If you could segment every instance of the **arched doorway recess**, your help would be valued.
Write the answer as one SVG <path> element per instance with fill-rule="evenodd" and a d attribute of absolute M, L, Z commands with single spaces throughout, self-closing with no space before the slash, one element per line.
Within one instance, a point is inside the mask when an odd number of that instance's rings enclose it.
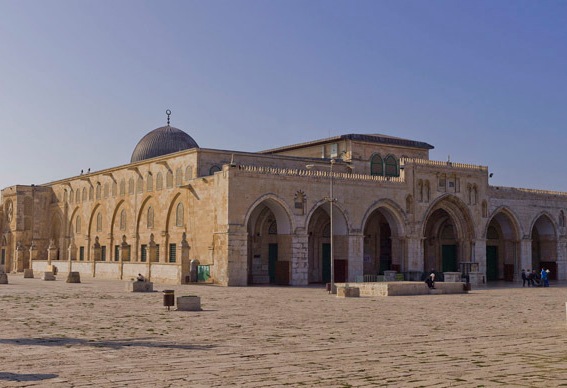
<path fill-rule="evenodd" d="M 514 281 L 514 275 L 518 269 L 519 253 L 519 244 L 520 234 L 518 224 L 512 216 L 507 210 L 499 210 L 492 218 L 488 224 L 486 231 L 486 277 L 487 281 L 494 281 L 499 280 Z"/>
<path fill-rule="evenodd" d="M 550 270 L 550 280 L 557 280 L 557 246 L 556 227 L 548 215 L 541 214 L 534 223 L 531 230 L 532 250 L 532 269 L 538 271 L 545 268 Z"/>

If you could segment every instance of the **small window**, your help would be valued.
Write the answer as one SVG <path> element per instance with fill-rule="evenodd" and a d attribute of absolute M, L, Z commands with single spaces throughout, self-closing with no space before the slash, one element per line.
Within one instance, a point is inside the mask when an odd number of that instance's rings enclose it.
<path fill-rule="evenodd" d="M 143 191 L 143 181 L 142 177 L 138 177 L 136 187 L 136 192 L 138 193 L 142 193 Z"/>
<path fill-rule="evenodd" d="M 175 263 L 176 261 L 176 244 L 169 244 L 169 255 L 168 262 L 171 263 Z"/>
<path fill-rule="evenodd" d="M 385 158 L 384 162 L 385 166 L 385 175 L 391 177 L 395 177 L 399 176 L 398 165 L 396 158 L 392 155 L 390 155 Z"/>
<path fill-rule="evenodd" d="M 123 196 L 125 195 L 126 191 L 126 186 L 125 181 L 123 178 L 120 182 L 120 195 Z"/>
<path fill-rule="evenodd" d="M 176 169 L 175 178 L 175 183 L 177 187 L 181 186 L 183 182 L 182 181 L 183 179 L 182 168 L 178 168 Z"/>
<path fill-rule="evenodd" d="M 147 182 L 147 191 L 149 192 L 153 191 L 153 176 L 148 172 L 146 180 Z"/>
<path fill-rule="evenodd" d="M 180 227 L 184 225 L 184 208 L 182 203 L 181 202 L 177 205 L 176 212 L 176 226 Z"/>
<path fill-rule="evenodd" d="M 108 198 L 109 196 L 109 184 L 107 183 L 104 184 L 104 189 L 103 194 L 104 192 L 104 198 Z"/>
<path fill-rule="evenodd" d="M 371 175 L 378 176 L 383 176 L 384 174 L 384 170 L 383 161 L 380 155 L 376 154 L 372 156 L 371 161 Z"/>
<path fill-rule="evenodd" d="M 96 199 L 99 200 L 101 199 L 101 195 L 102 191 L 101 184 L 99 183 L 97 183 L 96 190 Z"/>
<path fill-rule="evenodd" d="M 154 225 L 154 209 L 151 207 L 148 208 L 147 217 L 147 228 L 151 229 Z"/>
<path fill-rule="evenodd" d="M 147 246 L 146 244 L 142 244 L 141 247 L 141 262 L 146 262 L 147 260 Z"/>
<path fill-rule="evenodd" d="M 135 186 L 133 177 L 129 179 L 128 188 L 128 194 L 130 195 L 134 194 Z"/>
<path fill-rule="evenodd" d="M 101 246 L 101 261 L 106 261 L 106 246 Z"/>
<path fill-rule="evenodd" d="M 121 211 L 120 218 L 120 230 L 124 230 L 126 229 L 126 225 L 127 219 L 126 211 L 124 209 Z"/>
<path fill-rule="evenodd" d="M 209 175 L 212 175 L 217 172 L 221 171 L 221 167 L 217 165 L 213 165 L 210 169 L 209 171 Z"/>
<path fill-rule="evenodd" d="M 102 230 L 102 215 L 100 211 L 97 215 L 96 224 L 96 228 L 97 232 L 101 232 Z"/>
<path fill-rule="evenodd" d="M 76 223 L 75 228 L 76 226 L 75 230 L 77 234 L 80 234 L 81 232 L 81 220 L 80 216 L 77 216 L 76 219 Z"/>
<path fill-rule="evenodd" d="M 89 199 L 91 202 L 94 198 L 94 188 L 91 186 L 89 189 Z"/>
<path fill-rule="evenodd" d="M 117 184 L 118 183 L 114 182 L 112 184 L 112 196 L 115 197 L 116 197 L 117 193 Z"/>
<path fill-rule="evenodd" d="M 163 186 L 163 176 L 161 172 L 160 171 L 157 175 L 156 180 L 156 190 L 162 190 Z"/>
<path fill-rule="evenodd" d="M 193 173 L 192 166 L 187 166 L 185 170 L 185 180 L 187 181 L 192 179 L 193 177 Z"/>
<path fill-rule="evenodd" d="M 114 261 L 119 261 L 119 257 L 120 247 L 119 245 L 115 245 L 114 250 Z"/>
<path fill-rule="evenodd" d="M 84 246 L 80 246 L 79 251 L 79 259 L 80 261 L 84 261 Z"/>

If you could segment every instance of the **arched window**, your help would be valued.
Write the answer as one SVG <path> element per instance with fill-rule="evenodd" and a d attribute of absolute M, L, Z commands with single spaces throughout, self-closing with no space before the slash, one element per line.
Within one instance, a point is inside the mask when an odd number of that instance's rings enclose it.
<path fill-rule="evenodd" d="M 374 154 L 376 155 L 373 155 L 370 162 L 371 166 L 370 167 L 371 171 L 371 175 L 382 176 L 384 175 L 384 170 L 383 161 L 380 155 L 378 154 Z"/>
<path fill-rule="evenodd" d="M 187 166 L 185 170 L 185 180 L 187 181 L 192 179 L 193 177 L 193 171 L 192 166 Z"/>
<path fill-rule="evenodd" d="M 82 191 L 82 202 L 85 202 L 87 199 L 87 192 L 86 188 L 83 188 Z"/>
<path fill-rule="evenodd" d="M 77 189 L 75 195 L 76 199 L 75 197 L 75 201 L 78 205 L 80 203 L 81 199 L 80 189 Z"/>
<path fill-rule="evenodd" d="M 160 171 L 157 175 L 156 180 L 156 190 L 162 190 L 163 186 L 163 176 L 161 172 Z"/>
<path fill-rule="evenodd" d="M 176 226 L 180 227 L 183 226 L 184 222 L 184 208 L 182 203 L 181 202 L 177 205 L 176 212 Z"/>
<path fill-rule="evenodd" d="M 124 230 L 126 229 L 127 217 L 125 209 L 124 208 L 121 212 L 120 217 L 120 230 Z"/>
<path fill-rule="evenodd" d="M 117 193 L 117 184 L 118 183 L 114 182 L 112 184 L 112 196 L 115 197 L 116 197 Z"/>
<path fill-rule="evenodd" d="M 130 178 L 128 184 L 128 194 L 130 195 L 134 194 L 135 185 L 134 183 L 134 179 L 132 178 Z"/>
<path fill-rule="evenodd" d="M 98 212 L 96 220 L 96 228 L 97 232 L 101 232 L 102 230 L 102 216 L 101 212 Z"/>
<path fill-rule="evenodd" d="M 69 198 L 70 203 L 73 203 L 74 201 L 74 192 L 71 188 Z"/>
<path fill-rule="evenodd" d="M 221 171 L 221 167 L 217 165 L 213 165 L 210 169 L 209 171 L 209 175 L 212 175 L 217 172 Z"/>
<path fill-rule="evenodd" d="M 148 208 L 147 217 L 147 228 L 153 228 L 154 224 L 154 209 L 151 207 Z"/>
<path fill-rule="evenodd" d="M 103 192 L 104 198 L 108 198 L 109 196 L 109 185 L 110 184 L 106 183 L 105 182 Z"/>
<path fill-rule="evenodd" d="M 89 199 L 91 202 L 94 198 L 94 188 L 91 186 L 89 189 Z"/>
<path fill-rule="evenodd" d="M 390 155 L 385 158 L 384 162 L 385 168 L 385 174 L 386 176 L 395 177 L 399 176 L 398 166 L 396 158 L 392 155 Z"/>
<path fill-rule="evenodd" d="M 99 200 L 101 199 L 101 193 L 102 191 L 101 184 L 97 182 L 96 189 L 96 199 Z"/>
<path fill-rule="evenodd" d="M 126 191 L 126 186 L 125 181 L 123 178 L 120 182 L 120 195 L 123 196 L 125 195 Z"/>
<path fill-rule="evenodd" d="M 78 235 L 79 234 L 81 233 L 81 220 L 80 216 L 78 216 L 76 217 L 76 221 L 75 230 Z"/>
<path fill-rule="evenodd" d="M 137 180 L 136 189 L 137 193 L 142 193 L 143 191 L 143 180 L 141 176 L 139 176 Z"/>
<path fill-rule="evenodd" d="M 180 167 L 176 169 L 175 176 L 175 185 L 179 187 L 180 186 L 181 186 L 183 182 L 182 181 L 183 177 L 182 172 L 182 167 L 181 169 Z"/>
<path fill-rule="evenodd" d="M 153 191 L 153 177 L 151 173 L 152 172 L 148 172 L 146 179 L 147 185 L 147 191 L 149 192 Z"/>
<path fill-rule="evenodd" d="M 172 188 L 173 186 L 173 175 L 172 171 L 168 171 L 166 175 L 166 187 L 168 188 Z"/>

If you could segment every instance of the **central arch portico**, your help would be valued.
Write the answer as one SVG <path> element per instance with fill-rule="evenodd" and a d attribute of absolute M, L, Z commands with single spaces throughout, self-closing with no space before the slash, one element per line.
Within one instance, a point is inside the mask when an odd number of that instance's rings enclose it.
<path fill-rule="evenodd" d="M 450 272 L 460 271 L 460 264 L 464 262 L 471 262 L 474 258 L 474 250 L 473 243 L 475 239 L 474 227 L 469 209 L 460 199 L 453 195 L 444 195 L 432 204 L 424 217 L 422 233 L 423 249 L 423 271 Z"/>

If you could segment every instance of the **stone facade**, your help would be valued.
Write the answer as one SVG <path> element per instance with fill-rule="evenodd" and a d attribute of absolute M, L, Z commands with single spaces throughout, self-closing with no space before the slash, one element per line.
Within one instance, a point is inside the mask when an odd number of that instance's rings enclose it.
<path fill-rule="evenodd" d="M 517 280 L 521 269 L 551 269 L 551 279 L 567 279 L 567 237 L 565 225 L 567 193 L 489 186 L 488 167 L 428 160 L 431 147 L 425 143 L 379 135 L 345 135 L 256 153 L 207 149 L 195 147 L 107 169 L 36 186 L 17 185 L 3 189 L 0 206 L 0 265 L 8 272 L 31 268 L 40 273 L 55 264 L 62 273 L 75 271 L 98 277 L 131 280 L 140 273 L 154 282 L 183 283 L 190 281 L 190 261 L 198 262 L 199 280 L 230 286 L 271 283 L 297 285 L 328 282 L 330 278 L 330 233 L 332 229 L 335 281 L 350 282 L 363 275 L 381 275 L 391 270 L 403 273 L 409 278 L 426 271 L 460 272 L 472 263 L 488 280 Z M 333 209 L 332 228 L 330 218 L 331 196 Z"/>

